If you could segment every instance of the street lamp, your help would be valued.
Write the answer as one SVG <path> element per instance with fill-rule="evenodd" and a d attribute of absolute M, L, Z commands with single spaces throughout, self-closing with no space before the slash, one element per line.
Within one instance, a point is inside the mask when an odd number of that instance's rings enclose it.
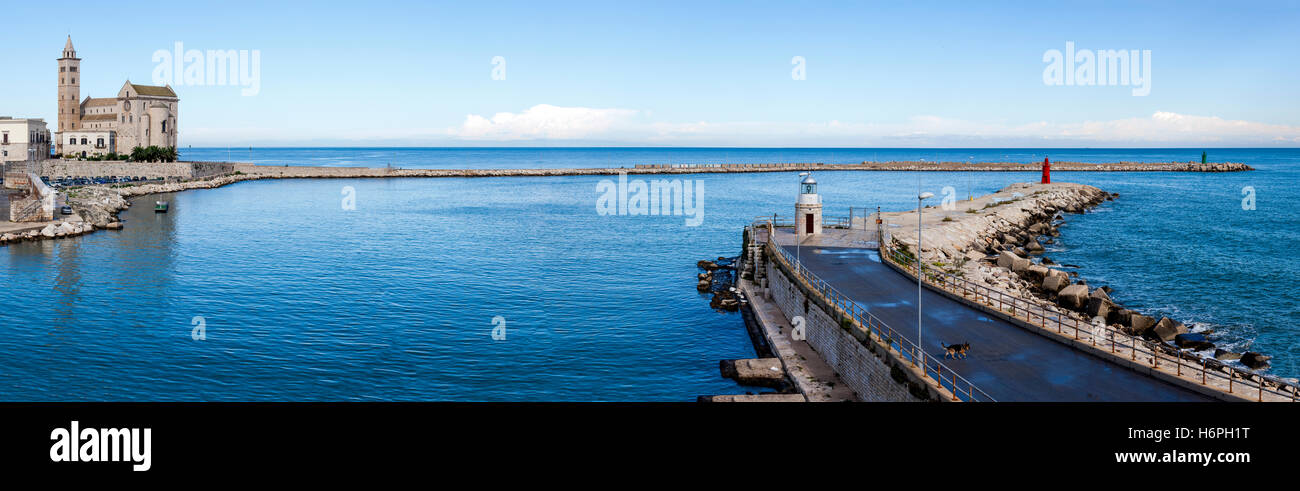
<path fill-rule="evenodd" d="M 802 279 L 801 264 L 801 245 L 802 241 L 799 233 L 797 215 L 795 221 L 794 237 L 796 240 L 796 275 Z M 802 178 L 806 178 L 810 176 L 810 172 L 802 172 L 798 175 Z M 803 179 L 801 179 L 800 188 L 801 194 L 803 191 Z"/>
<path fill-rule="evenodd" d="M 917 346 L 920 353 L 921 367 L 923 374 L 925 370 L 924 353 L 921 340 L 922 334 L 922 314 L 921 310 L 922 294 L 923 289 L 922 284 L 922 264 L 921 260 L 922 242 L 921 231 L 922 233 L 922 212 L 924 200 L 934 197 L 934 194 L 930 192 L 923 192 L 918 197 L 918 230 L 916 255 L 917 265 L 918 297 L 917 309 L 918 311 L 918 331 Z"/>

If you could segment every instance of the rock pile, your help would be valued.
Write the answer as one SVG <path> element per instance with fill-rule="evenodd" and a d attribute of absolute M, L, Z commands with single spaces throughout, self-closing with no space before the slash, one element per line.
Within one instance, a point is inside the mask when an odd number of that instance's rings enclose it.
<path fill-rule="evenodd" d="M 0 245 L 25 241 L 55 239 L 78 236 L 100 230 L 120 230 L 124 227 L 117 217 L 117 213 L 130 207 L 127 198 L 152 194 L 171 193 L 192 189 L 209 189 L 247 180 L 259 179 L 259 176 L 244 174 L 232 174 L 208 179 L 163 183 L 146 184 L 116 187 L 101 185 L 73 188 L 67 194 L 67 203 L 82 221 L 62 221 L 46 226 L 43 230 L 20 233 L 0 234 Z"/>
<path fill-rule="evenodd" d="M 91 233 L 98 229 L 121 229 L 121 224 L 117 221 L 106 223 L 104 227 L 97 227 L 91 223 L 72 221 L 59 221 L 47 225 L 41 229 L 18 233 L 7 233 L 0 235 L 0 246 L 14 243 L 73 237 Z"/>
<path fill-rule="evenodd" d="M 1123 307 L 1111 299 L 1109 287 L 1092 288 L 1074 272 L 1045 258 L 1039 264 L 1030 259 L 1043 253 L 1042 243 L 1057 238 L 1065 213 L 1080 213 L 1118 196 L 1090 186 L 1061 183 L 1057 184 L 1015 184 L 996 193 L 996 198 L 982 208 L 972 206 L 972 211 L 948 216 L 954 218 L 924 232 L 922 257 L 929 263 L 949 266 L 949 270 L 972 281 L 1005 291 L 1022 298 L 1038 298 L 1044 300 L 1044 307 L 1086 323 L 1102 322 L 1114 329 L 1180 349 L 1199 352 L 1215 350 L 1219 360 L 1241 359 L 1242 365 L 1254 369 L 1267 368 L 1269 356 L 1261 355 L 1251 357 L 1218 349 L 1208 336 L 1209 332 L 1195 332 L 1182 322 L 1166 317 L 1157 319 Z M 915 244 L 915 234 L 903 228 L 895 232 L 895 241 L 904 246 Z M 917 219 L 903 217 L 903 224 Z M 926 211 L 927 217 L 938 212 Z"/>
<path fill-rule="evenodd" d="M 697 267 L 705 271 L 697 275 L 697 290 L 702 293 L 714 293 L 709 305 L 716 310 L 733 312 L 739 310 L 740 305 L 746 301 L 734 286 L 735 268 L 734 264 L 735 258 L 718 257 L 716 261 L 702 260 L 697 262 Z"/>

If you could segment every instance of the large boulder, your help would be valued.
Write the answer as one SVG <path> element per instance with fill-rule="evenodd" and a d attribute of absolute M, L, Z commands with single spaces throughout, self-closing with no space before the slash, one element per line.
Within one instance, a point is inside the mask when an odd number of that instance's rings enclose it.
<path fill-rule="evenodd" d="M 1042 289 L 1050 294 L 1056 294 L 1070 284 L 1070 280 L 1066 277 L 1055 275 L 1049 275 L 1041 282 Z"/>
<path fill-rule="evenodd" d="M 1035 239 L 1032 238 L 1025 243 L 1024 248 L 1027 251 L 1031 254 L 1040 254 L 1044 251 L 1044 247 Z"/>
<path fill-rule="evenodd" d="M 1029 260 L 1022 257 L 1012 252 L 1003 252 L 998 259 L 998 266 L 1012 270 L 1014 272 L 1022 272 L 1032 264 Z"/>
<path fill-rule="evenodd" d="M 1214 358 L 1225 361 L 1232 360 L 1237 360 L 1241 358 L 1243 354 L 1229 351 L 1222 349 L 1216 349 L 1214 354 Z"/>
<path fill-rule="evenodd" d="M 1174 339 L 1174 344 L 1180 348 L 1190 349 L 1196 351 L 1212 349 L 1216 346 L 1203 335 L 1198 333 L 1177 334 Z"/>
<path fill-rule="evenodd" d="M 1130 332 L 1135 335 L 1143 335 L 1155 325 L 1155 321 L 1152 317 L 1143 315 L 1134 312 L 1129 315 L 1129 324 Z"/>
<path fill-rule="evenodd" d="M 1249 351 L 1242 354 L 1240 360 L 1242 364 L 1252 369 L 1259 369 L 1269 367 L 1269 361 L 1272 357 L 1268 355 L 1264 355 L 1256 352 L 1249 352 Z"/>
<path fill-rule="evenodd" d="M 1034 282 L 1040 282 L 1047 276 L 1048 268 L 1040 265 L 1031 264 L 1026 267 L 1023 274 L 1030 280 Z"/>
<path fill-rule="evenodd" d="M 1184 334 L 1188 332 L 1187 327 L 1181 323 L 1168 318 L 1169 317 L 1163 317 L 1151 330 L 1154 337 L 1162 341 L 1170 341 L 1180 334 Z"/>
<path fill-rule="evenodd" d="M 1089 318 L 1101 317 L 1104 319 L 1108 319 L 1110 311 L 1113 305 L 1111 301 L 1101 296 L 1092 295 L 1088 297 L 1086 312 Z"/>
<path fill-rule="evenodd" d="M 1106 291 L 1107 287 L 1103 286 L 1092 291 L 1089 295 L 1090 298 L 1096 298 L 1101 299 L 1108 302 L 1112 302 L 1109 296 Z"/>
<path fill-rule="evenodd" d="M 1107 319 L 1108 324 L 1125 326 L 1130 324 L 1130 317 L 1133 313 L 1133 311 L 1113 305 L 1112 304 Z"/>
<path fill-rule="evenodd" d="M 1021 258 L 1013 253 L 1009 252 L 1002 252 L 999 256 L 997 261 L 997 265 L 1004 268 L 1011 269 L 1011 268 L 1015 261 L 1021 259 Z"/>
<path fill-rule="evenodd" d="M 1085 285 L 1075 284 L 1066 287 L 1059 292 L 1057 301 L 1060 306 L 1077 311 L 1081 311 L 1087 307 L 1088 297 L 1088 290 Z"/>
<path fill-rule="evenodd" d="M 39 235 L 48 238 L 54 238 L 57 232 L 57 228 L 54 224 L 50 224 L 45 227 L 41 230 Z"/>

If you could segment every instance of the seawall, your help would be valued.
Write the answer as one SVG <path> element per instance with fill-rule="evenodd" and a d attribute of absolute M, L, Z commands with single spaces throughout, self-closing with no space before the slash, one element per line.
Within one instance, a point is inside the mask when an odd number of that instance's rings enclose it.
<path fill-rule="evenodd" d="M 935 371 L 927 372 L 911 362 L 899 337 L 891 338 L 879 323 L 864 322 L 863 312 L 847 312 L 844 304 L 836 300 L 833 293 L 806 271 L 801 275 L 795 274 L 793 266 L 762 226 L 757 224 L 746 230 L 746 246 L 738 272 L 753 289 L 753 294 L 774 303 L 787 320 L 802 319 L 807 344 L 815 352 L 809 355 L 820 357 L 855 394 L 858 400 L 876 402 L 952 401 L 970 399 L 965 388 L 955 395 L 950 389 L 953 385 L 950 373 L 942 373 L 944 384 L 937 384 Z"/>
<path fill-rule="evenodd" d="M 246 174 L 280 178 L 348 178 L 371 177 L 503 177 L 605 175 L 630 174 L 676 174 L 817 171 L 963 171 L 1040 172 L 1041 164 L 1004 163 L 912 162 L 865 162 L 860 164 L 797 163 L 793 164 L 763 164 L 637 165 L 633 167 L 530 169 L 419 169 L 340 167 L 276 166 L 246 164 L 234 164 L 234 170 Z M 1126 172 L 1232 172 L 1254 170 L 1250 166 L 1239 163 L 1210 163 L 1204 164 L 1188 162 L 1142 163 L 1124 162 L 1091 164 L 1086 163 L 1061 162 L 1052 164 L 1053 171 Z"/>
<path fill-rule="evenodd" d="M 148 179 L 199 179 L 235 173 L 235 164 L 220 162 L 137 162 L 115 161 L 83 161 L 52 159 L 39 162 L 37 166 L 37 175 L 52 179 L 71 178 L 123 177 L 140 177 Z"/>

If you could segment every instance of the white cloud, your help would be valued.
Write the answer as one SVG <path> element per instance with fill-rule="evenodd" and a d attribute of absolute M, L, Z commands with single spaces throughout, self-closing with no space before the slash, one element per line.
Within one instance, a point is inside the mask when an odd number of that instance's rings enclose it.
<path fill-rule="evenodd" d="M 638 111 L 625 109 L 601 109 L 578 107 L 564 107 L 543 104 L 532 107 L 520 113 L 500 112 L 489 118 L 472 114 L 468 115 L 461 126 L 450 131 L 451 136 L 471 140 L 498 140 L 503 141 L 544 139 L 567 140 L 591 138 L 616 133 L 630 125 Z"/>
<path fill-rule="evenodd" d="M 805 144 L 863 146 L 958 146 L 971 145 L 1000 146 L 1045 145 L 1049 146 L 1136 145 L 1166 146 L 1184 144 L 1260 145 L 1300 144 L 1300 127 L 1157 111 L 1150 117 L 1074 123 L 1054 123 L 1043 121 L 1015 124 L 996 121 L 991 122 L 971 121 L 933 116 L 917 116 L 900 123 L 844 123 L 836 121 L 824 123 L 707 123 L 655 124 L 647 139 L 661 143 L 739 140 L 766 145 L 801 145 Z"/>
<path fill-rule="evenodd" d="M 600 109 L 538 105 L 520 113 L 498 113 L 490 118 L 470 114 L 462 126 L 447 132 L 457 138 L 471 140 L 591 140 L 668 145 L 833 146 L 885 146 L 1044 145 L 1048 146 L 1113 145 L 1271 145 L 1300 143 L 1300 127 L 1158 111 L 1149 117 L 1067 123 L 1045 122 L 1009 123 L 1001 121 L 971 121 L 927 115 L 916 116 L 896 123 L 843 122 L 836 120 L 820 123 L 771 122 L 645 122 L 638 119 L 639 111 L 624 109 Z"/>
<path fill-rule="evenodd" d="M 775 147 L 782 146 L 903 147 L 969 147 L 1194 146 L 1300 146 L 1300 127 L 1158 111 L 1150 116 L 1100 121 L 1066 122 L 1033 121 L 1029 122 L 973 121 L 922 114 L 900 122 L 767 122 L 761 121 L 715 122 L 706 121 L 684 122 L 649 121 L 649 112 L 615 108 L 564 107 L 542 104 L 517 113 L 499 112 L 490 117 L 468 114 L 461 125 L 449 128 L 333 128 L 334 132 L 242 128 L 234 129 L 193 128 L 181 136 L 197 145 L 214 143 L 221 147 L 231 141 L 257 141 L 272 135 L 276 144 L 362 144 L 453 145 L 536 144 L 584 145 L 588 144 Z"/>

